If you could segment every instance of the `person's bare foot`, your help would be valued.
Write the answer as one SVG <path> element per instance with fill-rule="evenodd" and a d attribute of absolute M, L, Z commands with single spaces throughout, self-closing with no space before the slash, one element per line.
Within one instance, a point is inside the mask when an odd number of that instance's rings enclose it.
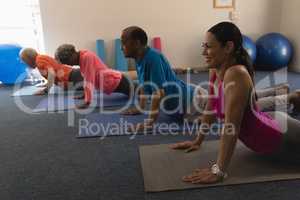
<path fill-rule="evenodd" d="M 258 98 L 260 98 L 274 96 L 289 94 L 290 88 L 289 89 L 289 84 L 287 83 L 281 83 L 281 84 L 274 86 L 261 89 L 256 90 L 256 94 Z"/>
<path fill-rule="evenodd" d="M 289 84 L 287 83 L 283 83 L 279 85 L 276 87 L 276 95 L 281 95 L 288 94 L 290 90 Z"/>
<path fill-rule="evenodd" d="M 297 90 L 293 92 L 288 95 L 289 101 L 289 103 L 293 104 L 293 108 L 294 112 L 300 112 L 300 90 Z"/>

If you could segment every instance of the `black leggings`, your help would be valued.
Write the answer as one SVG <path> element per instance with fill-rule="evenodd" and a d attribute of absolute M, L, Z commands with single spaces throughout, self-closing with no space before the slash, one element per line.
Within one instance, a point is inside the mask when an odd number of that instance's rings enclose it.
<path fill-rule="evenodd" d="M 82 76 L 79 68 L 76 68 L 72 69 L 72 70 L 69 76 L 69 78 L 70 88 L 75 87 L 77 91 L 79 90 L 83 90 L 83 80 L 84 80 Z"/>
<path fill-rule="evenodd" d="M 280 149 L 271 156 L 275 158 L 286 161 L 298 163 L 300 164 L 300 131 L 299 133 L 300 127 L 300 121 L 295 119 L 291 117 L 286 113 L 275 111 L 277 112 L 268 112 L 272 117 L 274 119 L 279 123 L 283 137 L 283 139 L 282 144 Z"/>
<path fill-rule="evenodd" d="M 118 93 L 122 93 L 127 95 L 129 96 L 133 95 L 131 94 L 134 90 L 134 85 L 130 80 L 130 79 L 123 74 L 122 73 L 122 77 L 120 82 L 118 86 L 114 92 Z"/>
<path fill-rule="evenodd" d="M 78 82 L 79 83 L 83 81 L 83 77 L 82 76 L 79 68 L 77 68 L 79 69 L 76 68 L 72 69 L 72 70 L 69 76 L 69 82 L 73 83 L 75 86 Z"/>

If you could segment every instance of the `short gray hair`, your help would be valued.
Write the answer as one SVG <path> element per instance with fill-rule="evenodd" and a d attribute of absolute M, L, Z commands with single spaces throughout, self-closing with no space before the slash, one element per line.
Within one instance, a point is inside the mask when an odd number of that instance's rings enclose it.
<path fill-rule="evenodd" d="M 57 60 L 63 64 L 66 64 L 70 58 L 75 52 L 76 54 L 76 50 L 74 45 L 70 44 L 62 44 L 64 45 L 60 45 L 57 49 L 55 53 L 55 57 Z"/>
<path fill-rule="evenodd" d="M 38 54 L 36 50 L 32 48 L 24 48 L 19 52 L 19 56 L 23 59 L 25 57 L 28 59 L 36 61 L 35 60 L 35 59 Z"/>

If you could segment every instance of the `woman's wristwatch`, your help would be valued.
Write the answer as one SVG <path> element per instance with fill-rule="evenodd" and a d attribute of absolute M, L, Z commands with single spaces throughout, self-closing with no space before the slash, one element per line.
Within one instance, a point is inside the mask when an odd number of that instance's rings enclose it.
<path fill-rule="evenodd" d="M 216 164 L 214 164 L 211 168 L 211 172 L 217 176 L 221 178 L 222 178 L 223 181 L 228 176 L 227 173 L 224 172 L 220 170 L 220 167 Z"/>

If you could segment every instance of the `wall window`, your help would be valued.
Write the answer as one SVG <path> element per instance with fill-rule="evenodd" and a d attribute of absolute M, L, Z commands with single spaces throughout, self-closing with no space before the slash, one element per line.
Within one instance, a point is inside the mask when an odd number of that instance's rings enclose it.
<path fill-rule="evenodd" d="M 0 0 L 0 43 L 16 43 L 24 47 L 31 47 L 36 49 L 40 52 L 44 52 L 44 42 L 43 38 L 42 25 L 40 11 L 39 0 Z"/>

